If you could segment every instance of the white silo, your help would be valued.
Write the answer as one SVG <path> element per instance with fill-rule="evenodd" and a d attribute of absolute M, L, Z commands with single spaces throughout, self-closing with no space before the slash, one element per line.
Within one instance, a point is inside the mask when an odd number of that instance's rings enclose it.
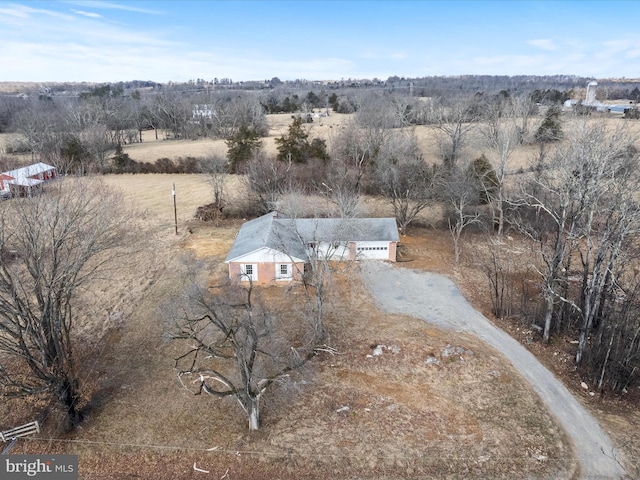
<path fill-rule="evenodd" d="M 597 85 L 598 85 L 596 81 L 591 81 L 587 86 L 587 88 L 585 102 L 586 105 L 592 105 L 596 104 L 596 93 Z"/>

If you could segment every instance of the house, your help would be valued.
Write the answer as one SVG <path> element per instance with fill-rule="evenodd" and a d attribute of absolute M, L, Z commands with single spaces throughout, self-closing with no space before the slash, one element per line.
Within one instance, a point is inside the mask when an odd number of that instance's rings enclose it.
<path fill-rule="evenodd" d="M 0 174 L 0 193 L 3 197 L 12 196 L 21 196 L 32 194 L 32 189 L 40 187 L 43 183 L 56 177 L 56 171 L 55 167 L 40 162 L 38 163 L 23 167 Z"/>
<path fill-rule="evenodd" d="M 315 254 L 333 261 L 370 259 L 396 261 L 396 248 L 399 238 L 395 218 L 354 218 L 350 219 L 328 218 L 294 219 L 281 216 L 275 211 L 243 224 L 225 260 L 229 267 L 229 277 L 235 281 L 252 281 L 258 283 L 268 283 L 300 279 L 311 256 Z"/>
<path fill-rule="evenodd" d="M 192 120 L 208 119 L 210 120 L 217 116 L 216 110 L 213 105 L 203 104 L 194 104 L 192 111 Z"/>

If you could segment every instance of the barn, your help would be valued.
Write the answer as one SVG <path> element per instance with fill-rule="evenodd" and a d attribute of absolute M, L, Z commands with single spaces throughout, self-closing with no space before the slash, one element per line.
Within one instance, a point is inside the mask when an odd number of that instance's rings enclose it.
<path fill-rule="evenodd" d="M 272 212 L 243 224 L 224 262 L 228 264 L 230 279 L 234 281 L 251 281 L 257 283 L 289 282 L 301 278 L 311 255 L 316 254 L 333 261 L 358 260 L 396 260 L 396 248 L 399 238 L 395 218 L 353 218 L 349 219 L 329 218 L 294 219 Z"/>
<path fill-rule="evenodd" d="M 3 197 L 12 196 L 20 196 L 31 195 L 33 189 L 38 188 L 45 182 L 56 177 L 56 170 L 53 166 L 41 162 L 23 167 L 0 174 L 0 193 Z"/>

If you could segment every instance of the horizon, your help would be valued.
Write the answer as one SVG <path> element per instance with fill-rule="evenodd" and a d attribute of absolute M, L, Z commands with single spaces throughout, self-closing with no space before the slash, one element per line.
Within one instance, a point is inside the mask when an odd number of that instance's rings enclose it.
<path fill-rule="evenodd" d="M 108 83 L 137 80 L 162 83 L 229 78 L 233 81 L 260 81 L 277 77 L 282 80 L 337 81 L 344 79 L 455 77 L 467 75 L 530 76 L 564 75 L 591 78 L 636 79 L 640 70 L 640 34 L 626 32 L 620 21 L 640 13 L 640 3 L 624 1 L 425 1 L 243 1 L 161 2 L 141 1 L 4 1 L 0 1 L 0 82 L 41 83 Z"/>

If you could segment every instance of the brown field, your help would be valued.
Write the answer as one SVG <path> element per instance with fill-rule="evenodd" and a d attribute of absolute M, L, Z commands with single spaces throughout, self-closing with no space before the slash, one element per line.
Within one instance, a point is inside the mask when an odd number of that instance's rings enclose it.
<path fill-rule="evenodd" d="M 193 157 L 200 158 L 212 155 L 225 156 L 227 148 L 224 140 L 207 138 L 198 140 L 175 140 L 163 131 L 158 131 L 158 139 L 152 130 L 143 132 L 143 142 L 126 145 L 123 150 L 135 161 L 152 163 L 163 157 L 174 159 L 182 157 Z M 325 139 L 330 150 L 333 141 L 345 127 L 354 121 L 353 114 L 342 114 L 331 112 L 329 117 L 316 118 L 312 124 L 306 125 L 310 138 L 320 138 Z M 277 153 L 275 139 L 286 133 L 292 118 L 292 114 L 273 114 L 266 117 L 269 127 L 269 135 L 262 139 L 265 152 L 271 156 Z M 426 161 L 430 163 L 440 162 L 436 139 L 436 127 L 427 125 L 414 127 L 418 143 Z M 492 163 L 498 161 L 484 143 L 480 125 L 474 127 L 469 133 L 463 153 L 463 158 L 475 159 L 483 152 Z M 539 147 L 534 144 L 521 146 L 515 149 L 510 158 L 508 170 L 514 172 L 530 166 L 539 153 Z M 20 135 L 3 133 L 0 136 L 0 155 L 5 154 L 7 145 L 16 142 Z M 612 129 L 620 125 L 626 120 L 613 115 L 605 120 Z M 636 136 L 640 136 L 640 122 L 630 120 L 628 124 Z M 24 162 L 30 162 L 30 154 L 14 155 Z M 533 119 L 530 129 L 535 130 L 542 118 Z M 565 123 L 565 134 L 569 126 Z"/>
<path fill-rule="evenodd" d="M 264 398 L 262 430 L 249 434 L 241 410 L 235 403 L 193 396 L 180 387 L 173 369 L 173 358 L 184 350 L 168 339 L 170 324 L 163 314 L 167 302 L 183 291 L 189 277 L 186 256 L 193 255 L 214 281 L 225 276 L 224 258 L 243 220 L 229 219 L 214 225 L 192 220 L 196 207 L 211 202 L 211 189 L 205 175 L 105 175 L 104 182 L 118 189 L 135 208 L 145 247 L 133 260 L 127 276 L 93 294 L 119 299 L 111 312 L 96 312 L 96 318 L 106 319 L 97 337 L 106 332 L 106 343 L 86 346 L 92 360 L 84 379 L 94 392 L 89 418 L 74 435 L 62 434 L 58 415 L 44 405 L 9 401 L 0 404 L 0 430 L 39 416 L 45 423 L 41 436 L 21 442 L 12 453 L 66 452 L 79 454 L 81 479 L 153 478 L 170 479 L 199 477 L 193 466 L 210 471 L 215 479 L 379 478 L 570 478 L 575 472 L 570 446 L 528 385 L 498 354 L 475 338 L 434 328 L 415 319 L 378 312 L 360 282 L 356 267 L 337 275 L 326 323 L 338 354 L 315 359 L 302 375 L 307 383 L 280 385 Z M 480 311 L 489 312 L 486 283 L 473 258 L 477 238 L 466 236 L 462 263 L 454 266 L 449 234 L 432 228 L 413 228 L 402 240 L 410 262 L 397 265 L 439 272 L 451 277 Z M 621 460 L 632 467 L 640 452 L 640 412 L 615 399 L 588 396 L 579 388 L 580 379 L 567 362 L 567 345 L 529 346 L 552 369 L 599 419 L 622 453 Z M 146 140 L 125 148 L 136 161 L 153 161 L 159 157 L 199 156 L 226 150 L 222 141 Z M 286 316 L 294 295 L 281 287 L 266 287 L 262 295 Z M 431 354 L 442 361 L 446 345 L 463 347 L 468 354 L 434 367 L 424 362 Z M 285 131 L 290 115 L 269 116 L 272 129 L 266 148 L 274 148 L 273 138 Z M 366 215 L 390 215 L 390 208 L 376 199 L 364 198 L 361 207 Z M 322 132 L 328 140 L 350 118 L 332 114 L 333 127 L 315 125 L 313 132 Z M 242 200 L 244 187 L 238 177 L 229 176 L 227 187 L 230 202 Z M 400 352 L 372 359 L 365 357 L 377 344 L 398 345 Z M 437 154 L 427 127 L 420 127 L 426 159 Z M 526 338 L 518 325 L 498 322 L 523 343 Z M 174 231 L 172 184 L 177 190 L 178 236 Z M 514 157 L 524 164 L 535 151 L 535 147 L 524 147 Z M 427 226 L 440 218 L 438 210 L 422 214 L 420 221 Z M 337 413 L 345 405 L 349 411 Z"/>

